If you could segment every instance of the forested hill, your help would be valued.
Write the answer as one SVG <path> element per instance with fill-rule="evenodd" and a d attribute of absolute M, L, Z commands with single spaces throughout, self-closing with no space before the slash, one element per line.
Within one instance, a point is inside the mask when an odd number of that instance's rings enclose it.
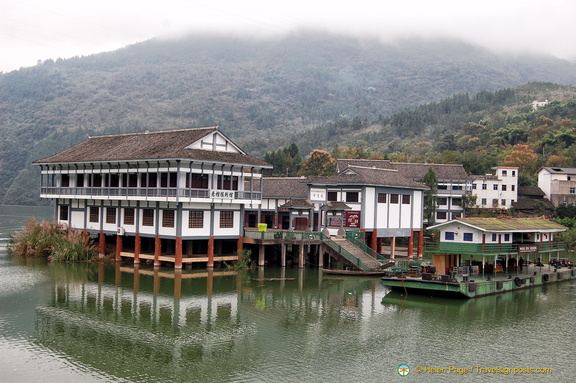
<path fill-rule="evenodd" d="M 549 57 L 497 55 L 485 50 L 454 41 L 428 41 L 409 40 L 387 45 L 375 40 L 362 40 L 313 32 L 303 32 L 276 39 L 251 40 L 221 36 L 197 35 L 175 40 L 152 40 L 107 53 L 65 60 L 47 60 L 34 67 L 0 74 L 0 203 L 26 203 L 37 200 L 36 176 L 30 168 L 31 161 L 58 151 L 84 138 L 89 134 L 127 132 L 216 125 L 248 152 L 257 156 L 286 143 L 287 138 L 297 137 L 297 143 L 311 142 L 306 135 L 314 128 L 343 120 L 384 121 L 395 112 L 446 98 L 455 94 L 475 94 L 483 90 L 494 91 L 533 81 L 547 81 L 563 84 L 576 84 L 576 64 Z M 343 142 L 354 135 L 354 126 L 340 130 Z"/>

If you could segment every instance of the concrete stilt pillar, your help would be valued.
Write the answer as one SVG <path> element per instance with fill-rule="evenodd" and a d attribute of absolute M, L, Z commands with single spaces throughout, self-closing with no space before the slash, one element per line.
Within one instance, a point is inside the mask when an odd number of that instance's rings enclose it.
<path fill-rule="evenodd" d="M 174 273 L 174 300 L 179 301 L 181 297 L 182 274 L 182 270 L 175 270 Z"/>
<path fill-rule="evenodd" d="M 396 241 L 396 237 L 392 237 L 391 240 L 391 253 L 390 257 L 391 259 L 395 259 Z"/>
<path fill-rule="evenodd" d="M 115 266 L 115 286 L 119 286 L 121 283 L 121 279 L 122 275 L 120 267 L 122 266 L 118 263 L 116 263 Z"/>
<path fill-rule="evenodd" d="M 323 246 L 321 245 L 319 245 L 318 248 L 318 264 L 319 268 L 323 268 L 324 266 L 324 259 L 323 254 L 324 254 L 323 250 Z"/>
<path fill-rule="evenodd" d="M 140 259 L 139 259 L 141 251 L 141 239 L 139 233 L 136 233 L 135 236 L 135 243 L 134 260 L 134 264 L 138 264 L 140 263 Z"/>
<path fill-rule="evenodd" d="M 123 236 L 119 235 L 117 235 L 116 240 L 116 245 L 115 260 L 116 262 L 120 262 L 121 260 L 121 254 L 123 247 Z"/>
<path fill-rule="evenodd" d="M 175 266 L 174 264 L 175 269 L 177 269 L 181 270 L 182 268 L 182 260 L 183 256 L 182 245 L 182 237 L 177 237 L 176 239 L 175 254 Z"/>
<path fill-rule="evenodd" d="M 370 246 L 372 250 L 377 251 L 377 230 L 378 229 L 374 228 L 372 233 L 371 236 L 371 244 Z"/>
<path fill-rule="evenodd" d="M 243 236 L 239 236 L 239 237 L 237 241 L 237 251 L 239 258 L 240 261 L 243 254 Z"/>
<path fill-rule="evenodd" d="M 210 236 L 209 240 L 208 241 L 208 259 L 207 268 L 212 269 L 214 266 L 214 236 Z"/>
<path fill-rule="evenodd" d="M 303 245 L 299 245 L 298 247 L 299 253 L 299 263 L 298 267 L 301 269 L 305 268 L 304 267 L 304 247 Z"/>
<path fill-rule="evenodd" d="M 260 267 L 264 267 L 265 263 L 265 246 L 260 244 L 259 249 L 258 266 Z"/>
<path fill-rule="evenodd" d="M 287 245 L 285 244 L 281 244 L 281 267 L 286 267 L 286 257 Z"/>
<path fill-rule="evenodd" d="M 160 267 L 161 264 L 159 258 L 161 254 L 161 248 L 162 250 L 161 244 L 161 240 L 158 235 L 155 238 L 154 261 L 154 267 Z"/>
<path fill-rule="evenodd" d="M 414 239 L 414 231 L 412 228 L 411 231 L 410 237 L 408 243 L 408 251 L 407 249 L 408 255 L 408 259 L 413 259 L 413 255 Z"/>
<path fill-rule="evenodd" d="M 106 241 L 106 237 L 103 231 L 100 231 L 99 236 L 99 257 L 102 258 L 105 256 Z"/>
<path fill-rule="evenodd" d="M 418 258 L 422 258 L 423 257 L 424 243 L 424 230 L 422 227 L 419 232 L 418 241 L 418 245 L 417 254 Z"/>

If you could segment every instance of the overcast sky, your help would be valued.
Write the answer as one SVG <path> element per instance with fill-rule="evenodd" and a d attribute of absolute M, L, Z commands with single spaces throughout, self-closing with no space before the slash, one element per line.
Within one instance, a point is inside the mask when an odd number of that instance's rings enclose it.
<path fill-rule="evenodd" d="M 343 33 L 378 36 L 386 40 L 409 36 L 458 38 L 499 51 L 548 53 L 567 60 L 576 61 L 576 0 L 356 0 L 352 1 L 298 0 L 283 1 L 265 0 L 100 0 L 0 0 L 0 71 L 6 72 L 23 67 L 35 65 L 38 60 L 65 58 L 114 50 L 130 44 L 156 37 L 173 36 L 196 31 L 230 32 L 261 36 L 283 34 L 302 28 L 315 28 Z"/>

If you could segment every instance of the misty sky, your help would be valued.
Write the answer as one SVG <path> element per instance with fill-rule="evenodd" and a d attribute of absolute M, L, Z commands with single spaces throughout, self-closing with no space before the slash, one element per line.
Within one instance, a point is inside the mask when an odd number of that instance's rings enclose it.
<path fill-rule="evenodd" d="M 551 54 L 564 59 L 576 61 L 576 0 L 360 0 L 350 1 L 300 0 L 282 1 L 260 0 L 137 0 L 0 0 L 0 71 L 6 72 L 35 64 L 39 60 L 66 58 L 114 50 L 149 38 L 177 36 L 190 32 L 204 31 L 264 36 L 283 34 L 303 28 L 312 28 L 356 35 L 378 36 L 385 41 L 392 41 L 397 37 L 456 38 L 496 50 L 517 53 L 531 52 Z"/>

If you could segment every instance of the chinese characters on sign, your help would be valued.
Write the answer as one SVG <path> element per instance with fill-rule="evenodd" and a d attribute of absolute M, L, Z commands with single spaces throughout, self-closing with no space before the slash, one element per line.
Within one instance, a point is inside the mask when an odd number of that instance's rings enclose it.
<path fill-rule="evenodd" d="M 235 191 L 223 190 L 211 190 L 210 193 L 210 198 L 219 199 L 234 199 L 235 193 Z"/>
<path fill-rule="evenodd" d="M 316 189 L 312 188 L 310 191 L 310 200 L 313 201 L 322 202 L 326 201 L 326 191 L 323 189 Z"/>

